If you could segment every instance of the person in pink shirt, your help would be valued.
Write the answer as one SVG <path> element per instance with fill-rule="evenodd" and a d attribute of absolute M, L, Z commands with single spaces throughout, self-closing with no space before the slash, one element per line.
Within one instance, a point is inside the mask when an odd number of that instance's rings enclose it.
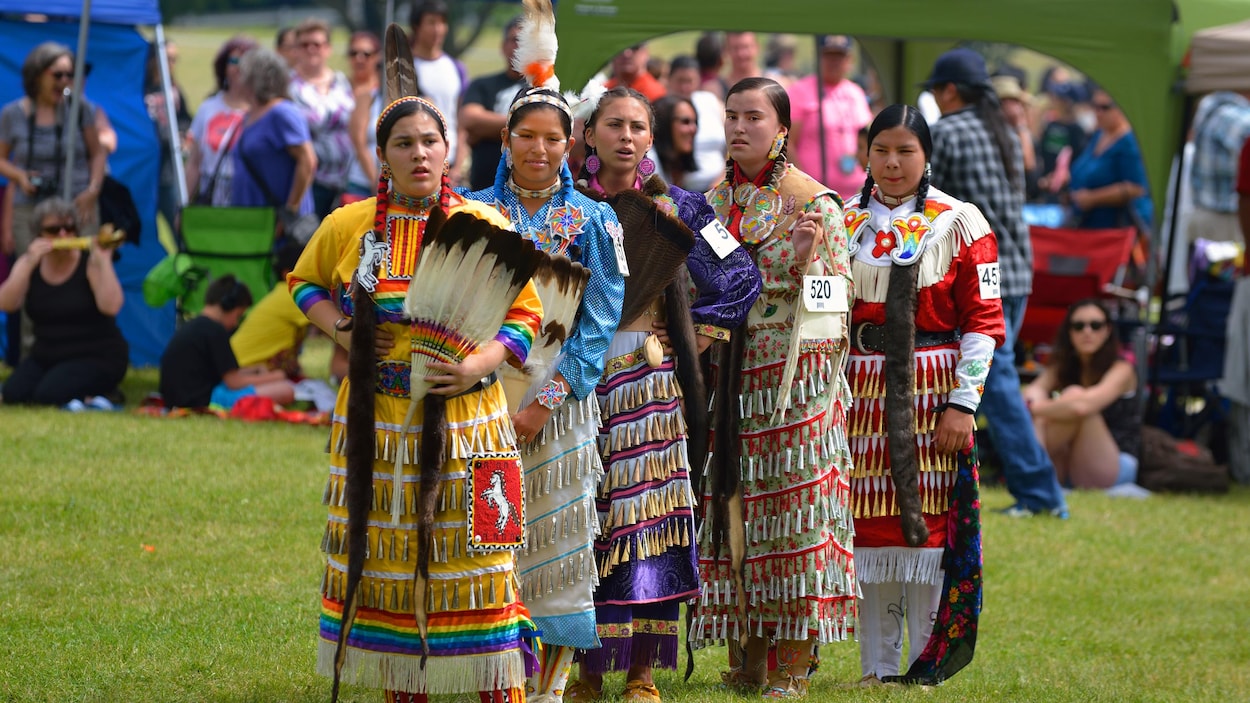
<path fill-rule="evenodd" d="M 858 132 L 872 122 L 872 116 L 864 90 L 847 77 L 853 64 L 851 38 L 841 35 L 825 35 L 819 38 L 821 78 L 823 82 L 820 92 L 823 102 L 825 161 L 821 164 L 821 143 L 820 110 L 817 97 L 817 76 L 813 74 L 797 80 L 788 87 L 794 126 L 790 132 L 789 153 L 798 167 L 844 197 L 848 197 L 862 187 L 866 175 L 856 158 Z"/>

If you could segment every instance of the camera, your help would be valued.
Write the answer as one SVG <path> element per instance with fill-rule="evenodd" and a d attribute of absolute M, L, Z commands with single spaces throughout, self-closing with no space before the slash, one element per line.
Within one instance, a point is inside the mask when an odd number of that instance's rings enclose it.
<path fill-rule="evenodd" d="M 40 175 L 32 175 L 29 180 L 35 190 L 32 199 L 36 201 L 43 200 L 55 196 L 59 189 L 59 184 L 56 179 L 51 179 L 45 178 Z"/>

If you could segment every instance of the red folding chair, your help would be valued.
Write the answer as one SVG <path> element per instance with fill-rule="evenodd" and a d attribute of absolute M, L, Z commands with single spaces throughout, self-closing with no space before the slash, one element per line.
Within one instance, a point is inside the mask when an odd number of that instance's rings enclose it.
<path fill-rule="evenodd" d="M 1132 227 L 1109 229 L 1073 229 L 1032 226 L 1030 232 L 1033 254 L 1033 283 L 1019 337 L 1025 345 L 1051 344 L 1068 309 L 1074 302 L 1091 297 L 1134 297 L 1134 292 L 1121 288 L 1137 238 L 1137 229 Z"/>

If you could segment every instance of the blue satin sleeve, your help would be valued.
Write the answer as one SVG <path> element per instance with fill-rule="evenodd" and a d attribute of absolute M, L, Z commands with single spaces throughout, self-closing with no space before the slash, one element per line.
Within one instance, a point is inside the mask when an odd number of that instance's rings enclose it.
<path fill-rule="evenodd" d="M 612 241 L 608 233 L 608 224 L 614 225 L 616 231 L 620 232 L 620 225 L 615 213 L 607 203 L 597 203 L 577 193 L 570 203 L 582 208 L 588 215 L 585 229 L 576 242 L 580 249 L 579 262 L 591 272 L 581 303 L 576 324 L 572 333 L 562 347 L 563 358 L 557 369 L 570 386 L 572 395 L 580 401 L 593 393 L 603 373 L 608 347 L 619 325 L 625 286 L 625 282 L 618 269 Z"/>

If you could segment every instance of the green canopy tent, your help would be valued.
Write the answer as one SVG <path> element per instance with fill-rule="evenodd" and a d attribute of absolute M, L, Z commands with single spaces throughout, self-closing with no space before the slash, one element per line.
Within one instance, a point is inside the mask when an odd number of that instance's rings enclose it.
<path fill-rule="evenodd" d="M 746 0 L 561 0 L 556 7 L 560 46 L 557 70 L 566 88 L 580 87 L 619 50 L 657 36 L 680 31 L 723 30 L 850 34 L 857 38 L 881 73 L 887 94 L 894 100 L 912 102 L 937 55 L 958 41 L 975 40 L 1015 44 L 1046 54 L 1071 65 L 1094 79 L 1112 94 L 1135 126 L 1154 193 L 1163 193 L 1171 160 L 1178 147 L 1182 102 L 1175 89 L 1180 61 L 1191 34 L 1198 29 L 1250 17 L 1250 0 L 1056 0 L 943 0 L 875 0 L 871 2 L 836 0 L 782 0 L 770 3 Z"/>

